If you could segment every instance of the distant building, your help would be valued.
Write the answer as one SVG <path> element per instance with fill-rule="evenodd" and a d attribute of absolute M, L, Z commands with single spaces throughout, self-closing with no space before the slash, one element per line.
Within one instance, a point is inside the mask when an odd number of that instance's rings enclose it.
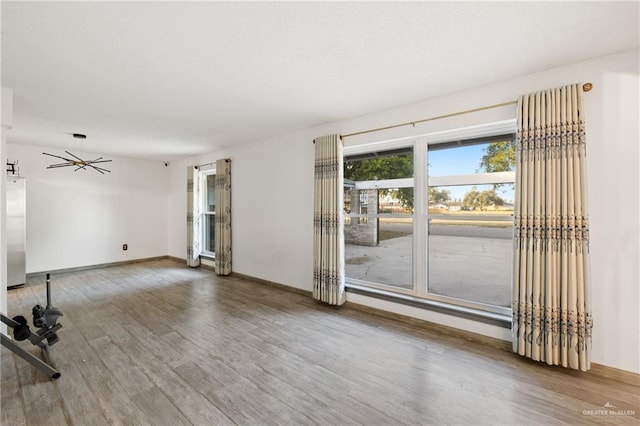
<path fill-rule="evenodd" d="M 463 204 L 462 202 L 458 201 L 455 201 L 448 203 L 449 204 L 448 208 L 450 212 L 457 212 L 462 210 Z"/>

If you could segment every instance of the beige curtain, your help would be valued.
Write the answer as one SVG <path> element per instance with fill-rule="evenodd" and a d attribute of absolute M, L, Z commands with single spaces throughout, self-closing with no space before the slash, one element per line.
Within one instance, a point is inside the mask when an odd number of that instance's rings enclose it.
<path fill-rule="evenodd" d="M 315 139 L 314 208 L 314 246 L 313 281 L 313 298 L 332 305 L 341 305 L 346 301 L 345 286 L 344 248 L 343 191 L 343 163 L 342 142 L 338 135 L 330 135 Z"/>
<path fill-rule="evenodd" d="M 201 220 L 200 203 L 200 183 L 197 166 L 189 166 L 187 169 L 187 260 L 187 265 L 191 267 L 200 267 L 200 262 L 201 246 L 200 239 Z"/>
<path fill-rule="evenodd" d="M 222 159 L 216 161 L 215 190 L 215 198 L 216 202 L 215 215 L 215 272 L 219 275 L 229 275 L 232 271 L 231 225 L 231 159 Z"/>
<path fill-rule="evenodd" d="M 589 242 L 586 179 L 586 149 L 581 85 L 573 85 L 522 96 L 518 101 L 518 123 L 516 153 L 515 241 L 513 301 L 513 351 L 519 354 L 552 365 L 559 365 L 585 371 L 590 368 L 592 318 L 590 309 Z"/>

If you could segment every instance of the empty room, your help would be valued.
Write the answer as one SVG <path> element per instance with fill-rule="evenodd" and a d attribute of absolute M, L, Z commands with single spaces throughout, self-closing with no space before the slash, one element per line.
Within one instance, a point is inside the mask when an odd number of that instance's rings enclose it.
<path fill-rule="evenodd" d="M 299 425 L 404 425 L 640 424 L 640 4 L 636 2 L 271 2 L 160 1 L 131 2 L 1 1 L 1 159 L 6 170 L 0 177 L 0 300 L 2 349 L 0 355 L 0 425 Z"/>

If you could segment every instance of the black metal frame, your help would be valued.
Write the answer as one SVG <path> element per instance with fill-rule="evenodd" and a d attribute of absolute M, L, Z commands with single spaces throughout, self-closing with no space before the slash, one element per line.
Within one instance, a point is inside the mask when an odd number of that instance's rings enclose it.
<path fill-rule="evenodd" d="M 44 373 L 52 379 L 58 379 L 61 375 L 51 357 L 49 348 L 58 341 L 57 332 L 63 326 L 57 322 L 58 317 L 63 315 L 61 311 L 51 306 L 50 274 L 46 274 L 46 292 L 47 304 L 45 309 L 37 305 L 34 308 L 34 323 L 36 323 L 35 314 L 36 308 L 42 309 L 43 317 L 38 318 L 42 325 L 33 333 L 27 326 L 24 318 L 21 318 L 23 322 L 22 324 L 14 319 L 7 317 L 4 313 L 0 313 L 0 318 L 1 322 L 14 330 L 20 327 L 20 332 L 14 334 L 19 340 L 27 339 L 34 345 L 40 347 L 43 359 L 38 358 L 18 345 L 17 341 L 0 332 L 1 341 L 1 345 L 17 355 Z M 28 335 L 24 336 L 25 331 Z"/>
<path fill-rule="evenodd" d="M 1 341 L 1 345 L 5 347 L 53 379 L 57 379 L 61 376 L 50 356 L 49 349 L 49 345 L 44 341 L 50 336 L 56 333 L 63 325 L 58 324 L 48 329 L 42 328 L 35 332 L 31 332 L 28 339 L 32 344 L 41 348 L 42 351 L 43 361 L 21 347 L 13 340 L 3 333 L 0 333 Z M 20 325 L 19 323 L 1 313 L 1 321 L 12 329 Z"/>

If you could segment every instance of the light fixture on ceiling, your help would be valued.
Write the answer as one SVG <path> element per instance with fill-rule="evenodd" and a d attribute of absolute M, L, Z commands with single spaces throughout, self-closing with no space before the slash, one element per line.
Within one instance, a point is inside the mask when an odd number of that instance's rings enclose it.
<path fill-rule="evenodd" d="M 104 160 L 102 156 L 94 160 L 84 160 L 68 151 L 64 151 L 70 156 L 73 157 L 72 159 L 43 152 L 43 154 L 65 160 L 65 162 L 50 165 L 46 168 L 48 169 L 66 167 L 72 166 L 77 168 L 73 171 L 86 170 L 88 166 L 103 174 L 111 171 L 94 165 L 100 163 L 110 162 L 113 160 Z M 86 139 L 86 135 L 77 133 L 73 133 L 73 137 L 82 141 L 82 140 Z"/>

